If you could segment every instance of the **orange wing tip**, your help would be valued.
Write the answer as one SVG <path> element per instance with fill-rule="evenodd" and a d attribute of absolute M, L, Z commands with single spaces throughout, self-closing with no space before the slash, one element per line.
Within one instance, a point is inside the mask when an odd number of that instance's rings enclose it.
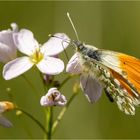
<path fill-rule="evenodd" d="M 134 86 L 138 91 L 140 94 L 140 81 L 139 83 L 140 79 L 140 60 L 134 57 L 127 55 L 123 54 L 119 54 L 120 66 L 120 67 L 122 70 L 122 71 L 126 72 L 126 77 Z"/>

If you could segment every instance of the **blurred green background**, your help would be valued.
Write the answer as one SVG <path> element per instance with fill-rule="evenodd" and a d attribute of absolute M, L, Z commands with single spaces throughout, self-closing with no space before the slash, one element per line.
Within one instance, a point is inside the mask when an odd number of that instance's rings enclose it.
<path fill-rule="evenodd" d="M 69 38 L 76 39 L 74 32 L 66 16 L 66 12 L 70 13 L 79 35 L 80 40 L 88 44 L 91 44 L 97 47 L 127 53 L 140 58 L 140 2 L 136 2 L 107 1 L 109 2 L 101 1 L 76 1 L 78 2 L 70 1 L 45 1 L 15 2 L 11 1 L 4 2 L 0 1 L 0 30 L 9 28 L 10 22 L 16 22 L 19 26 L 19 28 L 28 28 L 33 32 L 37 40 L 41 43 L 46 42 L 50 33 L 63 32 L 69 35 Z M 119 111 L 118 107 L 113 103 L 109 102 L 108 98 L 103 94 L 100 100 L 95 104 L 90 104 L 81 92 L 74 100 L 66 113 L 54 135 L 53 138 L 57 138 L 61 139 L 72 138 L 79 139 L 83 138 L 87 139 L 102 138 L 102 139 L 109 138 L 113 139 L 118 138 L 140 138 L 140 108 L 136 108 L 136 116 L 128 116 Z M 33 69 L 24 74 L 40 93 L 37 95 L 28 84 L 22 76 L 6 82 L 0 74 L 0 100 L 9 100 L 13 98 L 17 105 L 23 108 L 39 120 L 45 125 L 44 111 L 39 102 L 42 95 L 44 95 L 43 88 L 37 69 Z M 14 127 L 9 129 L 0 127 L 0 138 L 40 138 L 40 139 L 44 137 L 44 135 L 38 126 L 30 119 L 24 115 L 18 116 L 15 115 L 15 111 L 4 114 L 14 123 Z M 68 82 L 61 91 L 64 94 L 69 98 L 72 93 L 71 89 L 73 81 L 80 80 L 75 78 L 75 79 Z M 67 52 L 70 58 L 74 50 L 73 48 L 68 48 Z M 57 77 L 62 81 L 66 75 L 66 74 L 62 74 Z M 54 108 L 56 115 L 60 109 L 59 107 Z M 61 57 L 66 60 L 65 56 L 62 52 Z M 0 66 L 0 73 L 2 73 L 2 63 Z M 6 88 L 11 88 L 11 91 L 7 91 Z"/>

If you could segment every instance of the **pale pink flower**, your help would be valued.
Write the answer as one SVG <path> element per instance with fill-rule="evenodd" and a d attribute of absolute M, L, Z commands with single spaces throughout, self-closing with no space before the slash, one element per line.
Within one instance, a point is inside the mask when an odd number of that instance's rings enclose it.
<path fill-rule="evenodd" d="M 58 89 L 54 87 L 54 88 L 49 89 L 45 96 L 42 96 L 40 102 L 41 106 L 46 106 L 44 107 L 51 106 L 62 106 L 66 105 L 67 101 L 64 95 L 63 95 L 57 90 Z"/>
<path fill-rule="evenodd" d="M 81 88 L 83 91 L 88 100 L 88 101 L 92 103 L 97 101 L 100 97 L 102 93 L 102 88 L 98 81 L 92 77 L 87 73 L 83 72 L 81 63 L 80 62 L 80 57 L 78 53 L 76 52 L 71 58 L 68 63 L 66 69 L 67 72 L 76 74 L 80 74 L 80 82 Z"/>
<path fill-rule="evenodd" d="M 14 40 L 17 47 L 19 51 L 26 55 L 26 56 L 21 57 L 17 58 L 16 59 L 9 62 L 4 66 L 3 71 L 3 77 L 7 80 L 14 78 L 22 74 L 28 70 L 34 65 L 38 66 L 37 67 L 42 73 L 50 75 L 54 75 L 58 74 L 62 72 L 64 68 L 64 64 L 63 61 L 57 58 L 53 57 L 61 52 L 69 45 L 69 44 L 65 41 L 70 39 L 63 33 L 57 33 L 53 36 L 58 36 L 56 37 L 51 37 L 46 43 L 41 46 L 39 44 L 35 39 L 32 32 L 26 29 L 23 29 L 19 32 L 14 34 Z"/>
<path fill-rule="evenodd" d="M 17 24 L 13 23 L 11 24 L 12 30 L 11 29 L 5 30 L 0 31 L 0 62 L 7 63 L 7 62 L 12 60 L 16 58 L 17 49 L 14 42 L 13 38 L 13 34 L 17 32 L 18 32 L 18 28 Z"/>

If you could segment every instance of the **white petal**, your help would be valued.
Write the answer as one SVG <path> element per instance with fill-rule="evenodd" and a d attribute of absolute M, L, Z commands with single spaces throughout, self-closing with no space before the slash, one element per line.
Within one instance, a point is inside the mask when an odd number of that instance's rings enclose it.
<path fill-rule="evenodd" d="M 53 106 L 54 105 L 54 101 L 50 100 L 49 100 L 47 96 L 42 96 L 40 100 L 40 101 L 41 106 L 47 106 L 45 107 L 49 106 Z"/>
<path fill-rule="evenodd" d="M 41 107 L 42 106 L 46 105 L 46 96 L 42 96 L 40 100 Z"/>
<path fill-rule="evenodd" d="M 92 78 L 92 77 L 85 75 L 81 75 L 80 79 L 81 85 L 82 90 L 83 90 L 86 97 L 88 98 L 89 102 L 91 102 L 92 103 L 97 101 L 101 96 L 102 92 L 102 88 L 98 81 L 97 80 Z"/>
<path fill-rule="evenodd" d="M 51 37 L 42 47 L 41 50 L 44 54 L 45 52 L 45 55 L 52 56 L 56 55 L 63 51 L 64 49 L 68 47 L 70 40 L 68 36 L 66 34 L 62 33 L 57 33 L 53 35 L 55 37 Z"/>
<path fill-rule="evenodd" d="M 11 47 L 12 48 L 16 48 L 14 43 L 12 35 L 12 31 L 8 30 L 7 31 L 5 30 L 6 31 L 1 31 L 0 34 L 0 41 L 1 43 Z"/>
<path fill-rule="evenodd" d="M 31 62 L 29 57 L 21 57 L 19 58 L 18 58 L 9 62 L 4 66 L 3 71 L 3 77 L 7 80 L 9 80 L 18 76 L 22 74 L 28 70 L 33 66 L 33 63 Z"/>
<path fill-rule="evenodd" d="M 15 33 L 14 29 L 12 32 L 9 28 L 8 30 L 4 30 L 0 32 L 0 42 L 7 45 L 8 46 L 12 46 L 10 47 L 15 48 L 15 46 L 13 38 L 13 33 Z"/>
<path fill-rule="evenodd" d="M 37 66 L 42 73 L 52 75 L 56 75 L 62 72 L 64 68 L 64 64 L 63 61 L 57 58 L 50 57 L 46 57 L 46 58 L 41 60 L 37 65 Z"/>
<path fill-rule="evenodd" d="M 49 97 L 52 93 L 57 92 L 60 94 L 60 93 L 57 89 L 56 87 L 53 87 L 49 89 L 47 95 L 49 95 Z"/>
<path fill-rule="evenodd" d="M 16 49 L 17 49 L 14 43 L 13 37 L 13 33 L 16 31 L 6 30 L 4 30 L 0 32 L 0 61 L 4 63 L 5 63 L 15 58 L 16 56 Z"/>
<path fill-rule="evenodd" d="M 65 106 L 67 102 L 67 101 L 65 96 L 61 94 L 59 98 L 60 99 L 56 101 L 55 104 L 57 106 Z"/>
<path fill-rule="evenodd" d="M 1 43 L 0 41 L 0 62 L 6 63 L 16 58 L 16 49 L 13 48 L 13 50 L 11 47 Z"/>
<path fill-rule="evenodd" d="M 82 70 L 81 66 L 79 62 L 79 58 L 76 52 L 71 58 L 66 67 L 66 72 L 78 74 L 82 72 Z"/>
<path fill-rule="evenodd" d="M 16 45 L 20 52 L 21 52 L 27 55 L 31 55 L 37 48 L 39 48 L 38 42 L 35 40 L 32 32 L 28 30 L 24 29 L 23 28 L 20 32 L 16 33 L 13 34 L 14 41 Z"/>

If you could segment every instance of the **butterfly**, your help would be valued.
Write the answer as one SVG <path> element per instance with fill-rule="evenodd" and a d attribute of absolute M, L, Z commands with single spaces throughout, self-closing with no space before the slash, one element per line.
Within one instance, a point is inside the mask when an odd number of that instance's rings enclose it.
<path fill-rule="evenodd" d="M 67 15 L 71 23 L 77 37 L 77 40 L 72 42 L 76 48 L 76 52 L 73 56 L 68 63 L 66 70 L 67 72 L 76 73 L 80 73 L 80 75 L 81 87 L 90 102 L 95 102 L 100 98 L 103 88 L 110 101 L 115 102 L 118 106 L 118 108 L 126 114 L 130 115 L 134 115 L 135 113 L 135 106 L 138 106 L 140 103 L 140 60 L 132 56 L 114 51 L 99 49 L 93 46 L 89 45 L 87 45 L 81 42 L 78 37 L 77 32 L 69 15 L 69 13 L 67 13 Z"/>
<path fill-rule="evenodd" d="M 135 106 L 138 106 L 140 103 L 140 60 L 136 58 L 122 53 L 106 50 L 99 49 L 95 47 L 88 45 L 86 45 L 78 41 L 74 41 L 77 50 L 75 54 L 70 60 L 67 66 L 67 71 L 74 73 L 81 73 L 80 79 L 82 89 L 88 98 L 90 102 L 96 102 L 100 97 L 102 93 L 102 89 L 104 89 L 107 94 L 107 95 L 111 101 L 115 101 L 117 104 L 120 110 L 127 114 L 132 115 L 136 114 L 135 113 Z"/>

